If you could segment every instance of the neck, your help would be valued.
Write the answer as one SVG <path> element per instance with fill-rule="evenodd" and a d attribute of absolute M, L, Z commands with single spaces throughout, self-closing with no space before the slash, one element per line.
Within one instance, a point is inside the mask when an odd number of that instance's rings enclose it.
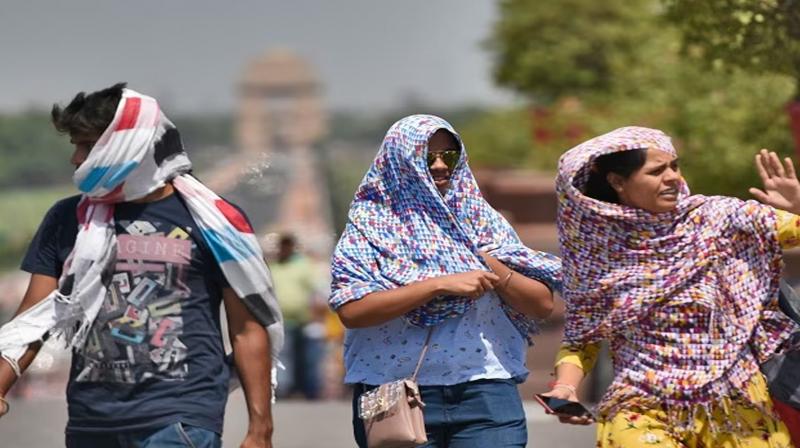
<path fill-rule="evenodd" d="M 146 196 L 130 202 L 139 203 L 153 202 L 167 197 L 174 193 L 174 188 L 171 182 L 167 182 L 163 187 L 159 188 Z"/>

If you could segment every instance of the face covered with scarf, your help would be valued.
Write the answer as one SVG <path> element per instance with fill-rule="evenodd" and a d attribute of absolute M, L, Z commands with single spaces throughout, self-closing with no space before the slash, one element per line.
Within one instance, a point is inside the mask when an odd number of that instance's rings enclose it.
<path fill-rule="evenodd" d="M 162 112 L 155 99 L 125 88 L 111 123 L 81 160 L 73 156 L 73 162 L 78 166 L 72 179 L 83 195 L 77 210 L 79 229 L 74 248 L 65 262 L 64 273 L 59 280 L 59 289 L 35 306 L 22 313 L 0 329 L 0 353 L 14 366 L 29 343 L 41 339 L 45 333 L 61 337 L 72 347 L 79 348 L 83 346 L 90 328 L 104 301 L 115 261 L 117 244 L 114 221 L 114 204 L 143 198 L 170 182 L 182 197 L 228 282 L 250 311 L 270 332 L 272 355 L 276 358 L 283 342 L 282 317 L 272 290 L 272 283 L 256 237 L 246 218 L 234 207 L 222 199 L 189 174 L 191 163 L 183 148 L 178 131 Z"/>
<path fill-rule="evenodd" d="M 357 190 L 349 214 L 349 221 L 333 255 L 332 264 L 332 294 L 330 302 L 335 309 L 372 292 L 391 289 L 429 278 L 479 269 L 488 270 L 478 252 L 483 250 L 523 275 L 539 280 L 557 290 L 560 286 L 560 262 L 555 256 L 525 248 L 507 221 L 483 199 L 467 162 L 466 152 L 457 133 L 444 119 L 430 115 L 413 115 L 397 122 L 389 130 L 373 163 Z M 465 297 L 448 296 L 438 298 L 404 316 L 411 324 L 421 326 L 435 325 L 445 319 L 460 316 L 472 306 L 472 300 Z M 528 338 L 535 330 L 535 323 L 504 304 L 504 309 L 521 334 Z M 457 158 L 450 163 L 454 166 L 447 177 L 439 164 L 449 165 L 444 155 L 431 157 L 432 149 L 437 152 L 458 149 Z M 436 135 L 442 135 L 442 145 L 438 145 Z"/>
<path fill-rule="evenodd" d="M 759 369 L 754 359 L 762 361 L 772 355 L 796 328 L 777 308 L 777 290 L 782 266 L 781 249 L 777 241 L 774 209 L 761 204 L 732 198 L 691 195 L 673 164 L 676 154 L 669 137 L 659 130 L 626 126 L 590 140 L 568 151 L 560 158 L 557 182 L 559 239 L 563 256 L 564 296 L 567 306 L 565 344 L 578 347 L 610 338 L 615 352 L 615 381 L 604 400 L 610 407 L 626 398 L 621 395 L 657 397 L 675 408 L 691 403 L 711 403 L 745 389 L 747 380 Z M 623 191 L 617 190 L 619 201 L 597 199 L 586 195 L 589 182 L 603 156 L 640 150 L 657 156 L 656 171 L 647 173 L 648 162 L 656 160 L 647 158 L 640 174 L 654 178 L 644 195 L 652 198 L 667 190 L 663 208 L 637 207 Z M 682 310 L 677 315 L 669 309 Z"/>

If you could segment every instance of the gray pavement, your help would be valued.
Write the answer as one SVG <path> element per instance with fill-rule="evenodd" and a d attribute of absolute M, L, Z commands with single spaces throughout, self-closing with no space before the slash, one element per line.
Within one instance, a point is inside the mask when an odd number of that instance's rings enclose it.
<path fill-rule="evenodd" d="M 317 402 L 293 401 L 280 401 L 274 406 L 275 433 L 273 441 L 276 448 L 350 448 L 355 446 L 351 434 L 351 414 L 349 402 L 339 401 Z M 12 402 L 12 412 L 0 420 L 0 448 L 37 448 L 64 447 L 63 431 L 66 419 L 66 404 L 62 397 Z M 551 417 L 544 414 L 534 403 L 526 402 L 525 406 L 527 415 L 530 447 L 552 447 L 565 448 L 594 447 L 594 426 L 580 427 L 559 424 Z M 228 405 L 224 433 L 224 447 L 237 447 L 246 431 L 247 415 L 243 397 L 240 390 L 231 395 Z"/>

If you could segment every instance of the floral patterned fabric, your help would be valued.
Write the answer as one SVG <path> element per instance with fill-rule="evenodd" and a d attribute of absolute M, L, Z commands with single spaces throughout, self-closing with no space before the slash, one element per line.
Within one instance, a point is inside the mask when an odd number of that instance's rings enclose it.
<path fill-rule="evenodd" d="M 696 416 L 688 428 L 679 432 L 670 426 L 666 413 L 660 409 L 648 409 L 634 408 L 624 410 L 618 413 L 609 421 L 600 423 L 597 429 L 597 448 L 619 448 L 642 447 L 669 448 L 793 448 L 788 431 L 780 420 L 764 413 L 762 409 L 772 410 L 772 405 L 766 391 L 766 383 L 759 373 L 750 384 L 747 394 L 751 401 L 759 405 L 754 406 L 741 403 L 735 404 L 727 413 L 721 409 L 716 409 L 710 418 L 703 416 Z M 744 428 L 736 433 L 716 431 L 717 425 L 729 418 L 729 412 L 738 415 L 743 423 Z"/>
<path fill-rule="evenodd" d="M 567 306 L 564 346 L 577 349 L 608 338 L 614 357 L 615 377 L 599 407 L 601 419 L 612 419 L 616 413 L 633 406 L 663 410 L 672 427 L 687 431 L 698 416 L 713 414 L 717 408 L 734 402 L 764 408 L 745 393 L 758 371 L 758 363 L 773 355 L 797 327 L 777 309 L 777 292 L 782 263 L 775 210 L 759 203 L 731 198 L 691 195 L 684 183 L 675 211 L 658 214 L 592 199 L 581 193 L 596 157 L 614 152 L 642 148 L 676 154 L 668 136 L 657 130 L 638 127 L 621 128 L 581 144 L 561 156 L 557 186 L 559 198 L 558 228 L 564 266 L 564 296 Z M 727 418 L 723 429 L 742 430 L 742 422 Z"/>

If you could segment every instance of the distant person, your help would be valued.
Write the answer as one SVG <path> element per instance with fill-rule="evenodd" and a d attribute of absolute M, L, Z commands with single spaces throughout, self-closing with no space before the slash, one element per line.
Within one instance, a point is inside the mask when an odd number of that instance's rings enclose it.
<path fill-rule="evenodd" d="M 356 191 L 347 222 L 332 259 L 332 293 L 329 302 L 347 328 L 345 343 L 346 383 L 354 385 L 353 420 L 355 439 L 359 447 L 366 447 L 364 426 L 357 410 L 360 395 L 378 385 L 411 376 L 427 338 L 431 339 L 417 379 L 420 385 L 428 440 L 435 447 L 524 447 L 527 442 L 527 424 L 517 386 L 529 375 L 525 363 L 527 345 L 536 330 L 535 319 L 549 316 L 553 308 L 552 289 L 559 287 L 559 258 L 525 247 L 507 221 L 483 199 L 467 162 L 465 148 L 452 126 L 441 118 L 429 115 L 413 115 L 396 122 L 388 131 L 372 165 Z"/>
<path fill-rule="evenodd" d="M 276 259 L 270 264 L 277 298 L 284 318 L 286 339 L 280 358 L 285 367 L 285 371 L 279 371 L 278 394 L 283 397 L 301 393 L 307 399 L 317 399 L 321 396 L 323 363 L 326 352 L 326 331 L 324 320 L 327 307 L 320 293 L 321 281 L 318 269 L 310 259 L 298 251 L 295 236 L 284 234 L 279 237 L 279 245 Z"/>
<path fill-rule="evenodd" d="M 250 421 L 242 447 L 270 447 L 272 430 L 271 403 L 271 362 L 282 343 L 282 320 L 261 250 L 245 215 L 194 178 L 177 130 L 161 111 L 155 99 L 130 90 L 122 83 L 90 94 L 80 93 L 64 108 L 54 105 L 51 116 L 57 130 L 68 134 L 75 150 L 70 160 L 75 167 L 74 182 L 82 194 L 59 201 L 47 213 L 24 258 L 22 269 L 33 274 L 15 318 L 0 329 L 0 397 L 5 396 L 14 382 L 31 363 L 45 338 L 60 337 L 74 350 L 67 389 L 68 415 L 66 442 L 67 448 L 162 447 L 169 446 L 220 447 L 231 366 L 226 363 L 221 331 L 220 304 L 225 305 L 235 366 L 244 389 Z"/>

